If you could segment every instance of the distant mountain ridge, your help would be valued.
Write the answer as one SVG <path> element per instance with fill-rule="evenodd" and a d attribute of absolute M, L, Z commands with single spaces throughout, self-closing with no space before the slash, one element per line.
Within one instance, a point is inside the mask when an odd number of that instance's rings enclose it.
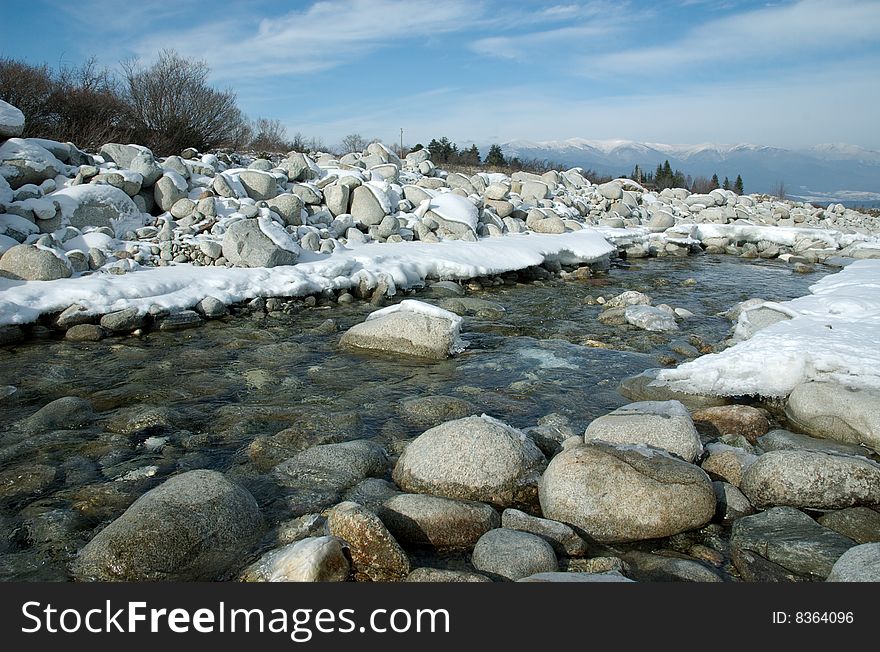
<path fill-rule="evenodd" d="M 800 151 L 753 144 L 726 144 L 706 143 L 686 145 L 618 140 L 594 140 L 582 138 L 572 138 L 565 140 L 536 141 L 514 140 L 500 144 L 507 157 L 547 160 L 569 166 L 578 166 L 613 175 L 629 175 L 636 164 L 649 172 L 668 159 L 672 168 L 694 176 L 708 176 L 717 173 L 721 180 L 727 175 L 732 183 L 738 173 L 743 176 L 746 192 L 770 192 L 782 180 L 790 195 L 816 201 L 880 201 L 880 152 L 853 145 L 840 143 L 820 144 Z"/>

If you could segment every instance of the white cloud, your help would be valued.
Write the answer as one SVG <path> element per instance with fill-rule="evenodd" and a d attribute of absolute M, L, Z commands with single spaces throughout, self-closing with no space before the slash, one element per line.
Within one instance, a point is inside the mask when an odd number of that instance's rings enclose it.
<path fill-rule="evenodd" d="M 624 72 L 655 75 L 724 62 L 729 66 L 745 61 L 766 61 L 794 58 L 804 55 L 814 56 L 819 52 L 848 49 L 861 44 L 878 43 L 877 26 L 880 22 L 880 3 L 875 0 L 803 0 L 791 4 L 772 6 L 719 18 L 694 26 L 682 37 L 666 45 L 644 48 L 634 48 L 591 57 L 586 61 L 597 76 Z"/>
<path fill-rule="evenodd" d="M 135 51 L 144 58 L 150 58 L 161 48 L 173 48 L 185 55 L 206 59 L 219 80 L 291 75 L 318 72 L 348 63 L 357 64 L 360 57 L 380 48 L 400 45 L 401 41 L 423 39 L 463 29 L 473 17 L 481 12 L 482 2 L 462 0 L 323 0 L 303 10 L 257 20 L 248 16 L 247 6 L 228 19 L 191 28 L 157 33 L 135 45 Z"/>

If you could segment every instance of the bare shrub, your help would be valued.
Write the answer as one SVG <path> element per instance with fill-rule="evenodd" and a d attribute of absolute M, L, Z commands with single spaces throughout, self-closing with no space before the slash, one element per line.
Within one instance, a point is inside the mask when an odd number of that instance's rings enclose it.
<path fill-rule="evenodd" d="M 154 64 L 144 69 L 137 60 L 124 61 L 122 65 L 125 84 L 124 95 L 136 140 L 162 155 L 177 153 L 188 147 L 205 150 L 226 145 L 240 137 L 244 118 L 236 103 L 236 94 L 230 90 L 220 91 L 207 84 L 209 69 L 205 62 L 185 59 L 172 50 L 163 50 Z"/>

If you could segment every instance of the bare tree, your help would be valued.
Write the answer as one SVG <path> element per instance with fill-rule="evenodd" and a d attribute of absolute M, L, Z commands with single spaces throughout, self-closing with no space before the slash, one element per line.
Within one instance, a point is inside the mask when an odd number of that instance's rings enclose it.
<path fill-rule="evenodd" d="M 354 133 L 346 136 L 340 141 L 340 153 L 344 154 L 363 151 L 370 142 L 359 134 Z"/>
<path fill-rule="evenodd" d="M 773 196 L 779 199 L 786 199 L 786 187 L 784 181 L 779 180 L 774 187 L 772 193 Z"/>
<path fill-rule="evenodd" d="M 0 97 L 21 109 L 26 117 L 24 136 L 49 138 L 60 141 L 72 141 L 81 147 L 96 148 L 107 141 L 124 139 L 129 132 L 117 77 L 106 68 L 99 68 L 94 57 L 78 67 L 63 67 L 56 71 L 45 65 L 34 65 L 19 61 L 5 58 L 0 60 Z"/>
<path fill-rule="evenodd" d="M 258 118 L 253 125 L 252 132 L 254 135 L 250 145 L 253 149 L 268 152 L 286 152 L 290 150 L 291 146 L 286 127 L 277 119 Z"/>
<path fill-rule="evenodd" d="M 122 63 L 125 84 L 125 97 L 137 139 L 161 154 L 177 153 L 188 146 L 203 150 L 227 144 L 240 135 L 241 125 L 245 119 L 236 103 L 236 95 L 230 90 L 220 91 L 208 85 L 209 68 L 204 61 L 192 61 L 184 58 L 172 50 L 163 50 L 155 63 L 144 69 L 137 60 L 129 60 Z"/>

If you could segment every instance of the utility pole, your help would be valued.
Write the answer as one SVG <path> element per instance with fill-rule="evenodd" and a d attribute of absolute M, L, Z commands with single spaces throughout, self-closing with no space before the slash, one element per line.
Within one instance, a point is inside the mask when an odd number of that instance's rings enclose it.
<path fill-rule="evenodd" d="M 403 144 L 404 130 L 401 126 L 400 131 L 400 154 L 402 157 L 403 153 Z"/>

